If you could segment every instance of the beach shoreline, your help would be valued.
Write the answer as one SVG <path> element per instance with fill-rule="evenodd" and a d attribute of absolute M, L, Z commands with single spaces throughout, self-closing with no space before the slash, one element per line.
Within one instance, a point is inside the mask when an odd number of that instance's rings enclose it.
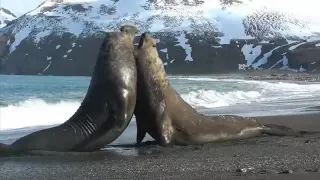
<path fill-rule="evenodd" d="M 169 77 L 177 76 L 184 77 L 211 77 L 221 79 L 234 79 L 253 80 L 273 80 L 294 81 L 299 81 L 316 82 L 320 82 L 320 73 L 300 72 L 296 72 L 288 70 L 274 69 L 267 69 L 265 70 L 249 70 L 233 72 L 225 73 L 200 74 L 169 74 Z"/>
<path fill-rule="evenodd" d="M 95 153 L 87 153 L 80 155 L 44 156 L 10 157 L 4 158 L 0 158 L 0 179 L 4 180 L 9 179 L 109 179 L 148 179 L 152 178 L 159 179 L 246 179 L 295 179 L 305 178 L 312 179 L 317 178 L 320 174 L 320 133 L 311 135 L 307 135 L 300 137 L 284 137 L 266 136 L 237 141 L 233 141 L 199 146 L 177 146 L 166 148 L 155 146 L 147 146 L 139 148 L 122 147 L 122 148 L 109 146 L 103 151 Z M 320 131 L 320 114 L 311 114 L 274 116 L 256 117 L 262 123 L 273 123 L 288 126 L 297 130 L 312 131 Z"/>

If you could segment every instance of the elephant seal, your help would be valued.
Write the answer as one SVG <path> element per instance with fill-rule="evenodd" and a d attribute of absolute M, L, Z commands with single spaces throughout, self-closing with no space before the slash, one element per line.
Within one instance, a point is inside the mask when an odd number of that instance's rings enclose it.
<path fill-rule="evenodd" d="M 119 32 L 111 32 L 109 37 L 105 38 L 100 48 L 98 56 L 87 93 L 79 108 L 71 118 L 59 126 L 41 130 L 30 134 L 19 139 L 10 145 L 0 144 L 0 153 L 8 154 L 10 151 L 14 154 L 18 152 L 37 151 L 53 151 L 57 152 L 78 151 L 95 151 L 103 148 L 106 144 L 110 143 L 120 136 L 128 125 L 132 118 L 136 101 L 136 87 L 137 79 L 133 40 L 135 35 L 139 31 L 135 26 L 125 25 L 121 27 Z"/>
<path fill-rule="evenodd" d="M 137 130 L 137 136 L 136 138 L 137 144 L 141 144 L 147 132 L 160 146 L 166 146 L 171 144 L 182 145 L 194 145 L 222 141 L 241 139 L 258 136 L 264 134 L 282 136 L 286 135 L 293 136 L 298 136 L 302 133 L 286 127 L 272 124 L 266 125 L 259 124 L 255 119 L 251 118 L 229 115 L 210 116 L 202 114 L 198 112 L 182 99 L 180 95 L 172 88 L 169 82 L 161 59 L 159 58 L 155 40 L 147 33 L 143 33 L 140 38 L 140 42 L 135 52 L 135 56 L 137 67 L 137 74 L 138 78 L 137 85 L 137 99 L 135 111 Z"/>

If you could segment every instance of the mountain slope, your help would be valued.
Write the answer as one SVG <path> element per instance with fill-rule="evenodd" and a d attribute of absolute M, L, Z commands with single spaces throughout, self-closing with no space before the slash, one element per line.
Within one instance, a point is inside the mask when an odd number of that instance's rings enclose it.
<path fill-rule="evenodd" d="M 194 74 L 232 72 L 247 69 L 289 69 L 295 71 L 302 71 L 317 72 L 319 61 L 320 26 L 316 7 L 312 5 L 312 0 L 296 1 L 282 0 L 281 2 L 274 0 L 262 0 L 258 1 L 244 0 L 138 0 L 134 1 L 118 0 L 47 0 L 32 11 L 19 18 L 13 23 L 0 30 L 0 34 L 8 37 L 8 46 L 1 52 L 0 73 L 11 74 L 37 74 L 60 75 L 91 75 L 92 70 L 101 41 L 105 34 L 101 31 L 114 31 L 124 24 L 132 24 L 137 26 L 141 32 L 150 31 L 157 40 L 161 58 L 163 59 L 167 72 L 171 74 Z"/>
<path fill-rule="evenodd" d="M 7 25 L 7 23 L 17 18 L 14 14 L 7 9 L 5 8 L 0 8 L 0 28 L 1 28 Z"/>

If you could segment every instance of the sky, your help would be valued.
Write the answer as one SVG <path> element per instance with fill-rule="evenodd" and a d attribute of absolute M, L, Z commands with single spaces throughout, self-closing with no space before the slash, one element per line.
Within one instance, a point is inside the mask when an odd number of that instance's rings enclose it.
<path fill-rule="evenodd" d="M 46 0 L 0 0 L 1 4 L 1 7 L 3 7 L 9 10 L 14 14 L 17 16 L 19 16 L 35 8 L 41 3 Z"/>

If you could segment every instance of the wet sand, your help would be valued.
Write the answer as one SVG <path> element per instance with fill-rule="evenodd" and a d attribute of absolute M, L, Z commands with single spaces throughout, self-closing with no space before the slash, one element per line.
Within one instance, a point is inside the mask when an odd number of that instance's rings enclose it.
<path fill-rule="evenodd" d="M 0 180 L 13 179 L 57 179 L 61 180 L 82 179 L 201 179 L 294 179 L 318 179 L 320 175 L 320 133 L 318 134 L 308 135 L 301 137 L 278 137 L 264 136 L 245 140 L 203 145 L 201 146 L 177 146 L 166 148 L 155 146 L 146 146 L 138 148 L 122 146 L 122 148 L 116 147 L 108 147 L 104 151 L 93 153 L 84 153 L 80 155 L 61 154 L 60 156 L 38 156 L 18 157 L 0 158 Z M 309 115 L 272 116 L 258 118 L 263 123 L 274 123 L 288 126 L 296 129 L 303 130 L 320 131 L 320 114 L 307 114 Z M 136 138 L 134 133 L 131 138 Z M 133 124 L 130 128 L 135 128 Z"/>

